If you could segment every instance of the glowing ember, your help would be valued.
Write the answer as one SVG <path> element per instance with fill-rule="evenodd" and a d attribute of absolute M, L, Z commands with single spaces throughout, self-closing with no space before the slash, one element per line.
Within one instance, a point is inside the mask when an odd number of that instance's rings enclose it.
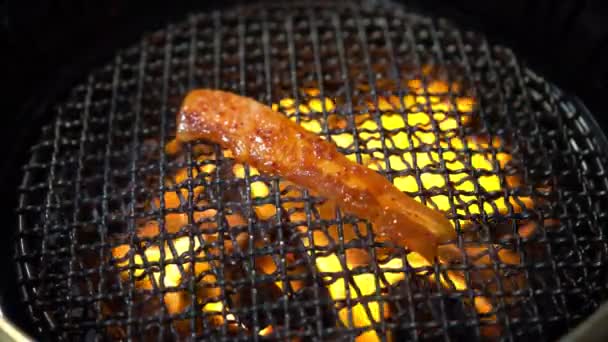
<path fill-rule="evenodd" d="M 271 335 L 274 331 L 272 325 L 268 325 L 268 326 L 261 330 L 260 329 L 259 335 L 262 336 L 267 336 Z"/>
<path fill-rule="evenodd" d="M 503 189 L 518 185 L 519 181 L 516 177 L 506 177 L 504 183 L 497 174 L 497 170 L 504 167 L 511 158 L 509 154 L 501 152 L 492 154 L 490 148 L 501 150 L 505 143 L 497 139 L 470 136 L 461 139 L 454 133 L 458 128 L 471 122 L 471 115 L 474 105 L 473 99 L 466 97 L 455 98 L 455 105 L 437 95 L 449 91 L 447 83 L 437 81 L 431 82 L 426 90 L 430 96 L 426 96 L 421 81 L 414 80 L 407 83 L 415 95 L 407 95 L 401 99 L 395 96 L 378 99 L 377 107 L 368 102 L 369 111 L 377 110 L 377 115 L 362 114 L 357 125 L 358 138 L 372 154 L 360 156 L 363 163 L 373 169 L 386 172 L 400 172 L 407 175 L 393 177 L 393 182 L 400 190 L 413 195 L 420 191 L 445 188 L 449 182 L 457 193 L 451 200 L 447 195 L 440 194 L 427 198 L 427 205 L 443 211 L 456 207 L 456 213 L 462 215 L 494 215 L 512 210 L 516 212 L 523 210 L 522 206 L 532 206 L 532 199 L 524 197 L 515 198 L 502 196 Z M 344 263 L 334 254 L 315 257 L 317 269 L 326 276 L 328 290 L 337 307 L 344 307 L 340 303 L 348 300 L 357 303 L 339 310 L 340 321 L 347 327 L 371 327 L 379 322 L 381 313 L 386 317 L 390 316 L 389 305 L 364 298 L 381 293 L 383 289 L 404 279 L 402 259 L 395 258 L 379 265 L 382 271 L 393 269 L 391 273 L 384 272 L 385 283 L 381 283 L 373 272 L 352 275 L 352 284 L 346 284 L 344 273 L 353 266 L 355 259 L 366 259 L 346 253 Z M 296 112 L 295 103 L 292 99 L 286 99 L 275 106 L 296 121 L 295 112 L 299 113 L 300 124 L 308 130 L 318 134 L 331 125 L 337 125 L 336 120 L 324 122 L 309 114 L 330 112 L 336 108 L 332 101 L 315 99 L 299 105 Z M 449 271 L 447 280 L 441 275 L 441 283 L 446 287 L 453 286 L 456 291 L 466 291 L 468 287 L 464 277 Z M 336 145 L 346 150 L 353 150 L 354 137 L 352 133 L 343 133 L 330 136 Z M 494 308 L 486 297 L 474 297 L 474 304 L 479 314 L 489 314 Z M 432 264 L 414 252 L 407 255 L 407 261 L 414 269 L 421 269 Z M 506 264 L 519 264 L 518 254 L 502 249 L 499 253 L 499 259 Z M 328 246 L 328 239 L 324 232 L 313 231 L 314 246 L 320 248 Z M 476 188 L 499 195 L 488 201 L 483 202 L 474 195 Z M 376 330 L 371 329 L 358 336 L 358 340 L 365 341 L 379 340 Z M 463 252 L 474 259 L 476 254 L 482 254 L 488 247 L 469 247 Z M 460 260 L 463 254 L 458 248 L 452 248 L 452 254 L 445 261 Z M 487 254 L 474 262 L 480 264 L 492 262 Z M 470 174 L 471 167 L 476 170 L 489 171 L 485 174 Z M 438 166 L 440 160 L 444 160 L 446 171 L 441 171 Z M 305 246 L 310 246 L 312 242 L 306 237 L 302 239 Z M 413 171 L 420 170 L 420 184 Z M 424 146 L 431 146 L 433 150 L 421 152 Z M 469 222 L 460 219 L 460 226 L 466 226 Z M 356 160 L 356 154 L 346 154 L 352 160 Z M 383 144 L 389 148 L 389 154 L 385 155 Z M 417 127 L 411 134 L 406 127 Z M 453 111 L 458 111 L 460 115 L 448 116 Z M 301 232 L 306 232 L 308 228 L 300 225 Z M 437 127 L 442 134 L 436 133 L 432 126 Z M 292 221 L 297 221 L 302 217 L 292 217 Z M 384 144 L 380 132 L 384 132 Z"/>
<path fill-rule="evenodd" d="M 505 142 L 497 138 L 481 136 L 461 136 L 462 128 L 472 123 L 475 100 L 464 95 L 450 99 L 446 92 L 460 93 L 460 85 L 436 80 L 424 86 L 420 80 L 411 80 L 407 82 L 410 92 L 401 98 L 393 95 L 378 98 L 377 103 L 367 102 L 367 111 L 348 118 L 339 114 L 337 103 L 328 98 L 319 98 L 319 90 L 312 88 L 303 90 L 310 99 L 297 104 L 293 98 L 285 98 L 272 105 L 273 109 L 281 111 L 305 128 L 326 138 L 326 132 L 340 131 L 328 137 L 353 161 L 359 161 L 371 169 L 393 174 L 393 182 L 396 187 L 422 201 L 418 194 L 426 190 L 440 190 L 451 186 L 450 197 L 447 191 L 437 191 L 425 200 L 428 206 L 464 217 L 487 216 L 521 211 L 534 205 L 530 197 L 513 197 L 509 190 L 520 185 L 520 179 L 515 176 L 498 177 L 512 157 L 505 151 Z M 381 339 L 375 327 L 392 315 L 389 302 L 379 300 L 379 295 L 386 294 L 390 287 L 405 279 L 406 263 L 418 272 L 454 291 L 468 291 L 470 286 L 460 272 L 450 271 L 438 277 L 429 270 L 433 263 L 412 252 L 403 257 L 390 256 L 373 260 L 368 250 L 348 247 L 342 255 L 326 252 L 341 236 L 344 244 L 368 234 L 365 224 L 343 224 L 339 235 L 337 226 L 328 226 L 326 232 L 308 227 L 304 203 L 289 199 L 302 197 L 301 191 L 290 183 L 280 180 L 278 189 L 261 179 L 258 169 L 234 162 L 231 171 L 235 179 L 250 179 L 248 196 L 252 201 L 255 214 L 259 220 L 271 220 L 279 210 L 269 199 L 275 190 L 280 192 L 282 210 L 288 213 L 289 221 L 296 224 L 303 244 L 315 261 L 315 265 L 336 307 L 340 324 L 348 328 L 361 329 L 356 341 L 377 341 Z M 214 325 L 239 322 L 219 298 L 220 292 L 211 262 L 203 261 L 206 256 L 199 238 L 179 237 L 160 243 L 149 245 L 141 252 L 128 245 L 121 245 L 111 250 L 124 282 L 134 278 L 136 287 L 145 290 L 161 287 L 170 290 L 163 296 L 168 313 L 181 313 L 191 304 L 183 290 L 178 289 L 183 280 L 182 275 L 189 272 L 207 284 L 204 291 L 197 291 L 198 300 Z M 520 264 L 519 254 L 490 243 L 459 248 L 454 245 L 442 246 L 439 252 L 441 263 L 461 262 L 465 255 L 474 265 L 492 264 L 488 251 L 495 250 L 496 259 L 505 264 Z M 217 166 L 206 162 L 213 159 L 210 152 L 202 150 L 197 160 L 202 165 L 188 174 L 187 168 L 179 170 L 164 183 L 171 188 L 194 177 L 202 177 L 208 182 Z M 216 209 L 194 210 L 194 220 L 203 232 L 202 237 L 205 242 L 217 241 Z M 287 253 L 281 265 L 270 255 L 256 256 L 255 268 L 266 275 L 278 277 L 278 271 L 295 262 L 295 255 Z M 165 209 L 181 208 L 190 194 L 186 188 L 165 193 L 163 198 Z M 170 213 L 165 216 L 164 227 L 169 232 L 176 232 L 189 223 L 186 213 Z M 488 298 L 475 294 L 473 301 L 474 308 L 487 319 L 495 321 L 493 305 Z M 148 221 L 137 232 L 138 237 L 153 239 L 159 235 L 160 230 L 158 222 Z M 332 220 L 336 209 L 326 204 L 315 205 L 321 219 Z M 238 214 L 224 215 L 229 227 L 246 226 L 247 222 Z M 275 281 L 276 286 L 284 292 L 286 283 L 294 292 L 305 286 L 303 281 Z M 522 226 L 519 232 L 522 238 L 533 234 L 534 226 Z M 269 325 L 259 332 L 259 336 L 270 336 L 276 329 Z M 204 192 L 205 186 L 197 185 L 192 190 L 195 199 Z M 166 153 L 177 154 L 181 148 L 169 142 Z M 288 275 L 305 273 L 306 268 L 289 268 Z M 461 218 L 458 223 L 465 231 L 472 223 Z M 366 152 L 357 156 L 354 151 L 356 141 Z M 237 246 L 228 241 L 224 250 L 230 254 Z M 370 264 L 377 264 L 378 271 L 361 272 L 362 267 L 369 269 Z M 241 247 L 248 241 L 245 233 L 235 243 Z M 482 199 L 475 195 L 479 189 L 490 195 Z M 207 206 L 207 201 L 197 200 L 198 208 Z M 160 207 L 160 197 L 151 202 L 154 207 Z M 480 273 L 489 278 L 495 275 L 489 270 Z M 265 241 L 254 241 L 255 247 L 262 247 Z M 390 330 L 386 335 L 387 340 L 394 339 Z M 230 151 L 224 151 L 224 157 L 232 158 Z M 196 251 L 195 260 L 191 261 L 192 251 Z"/>

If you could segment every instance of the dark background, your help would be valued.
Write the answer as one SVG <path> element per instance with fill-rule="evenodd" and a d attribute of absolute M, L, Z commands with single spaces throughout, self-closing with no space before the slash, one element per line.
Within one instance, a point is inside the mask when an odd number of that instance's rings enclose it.
<path fill-rule="evenodd" d="M 11 1 L 0 1 L 0 63 L 5 69 L 0 75 L 3 90 L 0 94 L 1 107 L 0 142 L 2 147 L 1 170 L 3 189 L 1 217 L 6 235 L 0 239 L 1 280 L 3 309 L 21 324 L 25 319 L 17 315 L 17 294 L 13 291 L 9 280 L 14 278 L 14 270 L 9 258 L 12 253 L 12 244 L 8 237 L 15 223 L 16 189 L 19 179 L 19 169 L 24 157 L 24 146 L 39 133 L 36 119 L 44 114 L 45 105 L 72 84 L 92 66 L 108 59 L 117 48 L 128 46 L 144 32 L 161 27 L 168 21 L 192 9 L 206 10 L 214 5 L 210 2 L 196 1 L 181 1 L 177 4 L 167 1 L 87 0 Z M 485 0 L 415 0 L 409 2 L 417 8 L 454 19 L 464 26 L 484 31 L 494 42 L 501 42 L 511 47 L 536 70 L 570 93 L 579 96 L 595 116 L 604 130 L 608 132 L 608 115 L 604 104 L 608 99 L 608 5 L 603 0 Z M 222 1 L 223 6 L 233 1 Z"/>

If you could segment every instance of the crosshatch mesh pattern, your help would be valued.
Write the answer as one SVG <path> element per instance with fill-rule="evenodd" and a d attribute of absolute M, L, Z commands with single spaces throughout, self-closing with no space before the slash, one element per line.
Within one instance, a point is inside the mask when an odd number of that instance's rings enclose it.
<path fill-rule="evenodd" d="M 253 6 L 195 15 L 147 36 L 131 48 L 117 52 L 113 61 L 89 74 L 54 110 L 23 171 L 17 255 L 23 299 L 40 330 L 65 339 L 246 339 L 315 339 L 371 341 L 548 338 L 559 336 L 590 314 L 607 295 L 606 158 L 582 108 L 520 63 L 509 49 L 488 43 L 481 34 L 460 30 L 448 22 L 409 13 L 397 5 L 346 4 Z M 445 212 L 458 232 L 458 260 L 429 263 L 403 247 L 377 240 L 369 224 L 327 206 L 323 199 L 277 177 L 261 174 L 249 166 L 235 163 L 230 153 L 203 141 L 177 150 L 170 142 L 175 130 L 175 115 L 185 92 L 196 87 L 212 87 L 250 96 L 286 114 L 308 129 L 336 143 L 346 156 L 384 174 L 400 189 L 430 206 Z"/>

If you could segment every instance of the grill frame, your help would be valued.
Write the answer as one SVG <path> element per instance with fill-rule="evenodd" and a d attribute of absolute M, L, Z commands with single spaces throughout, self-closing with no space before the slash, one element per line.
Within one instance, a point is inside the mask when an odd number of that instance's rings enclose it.
<path fill-rule="evenodd" d="M 584 111 L 584 109 L 580 109 L 583 110 L 582 116 L 586 116 L 587 123 L 595 138 L 600 139 L 600 143 L 602 146 L 602 148 L 607 148 L 608 144 L 605 137 L 597 125 L 595 121 L 589 113 Z M 19 230 L 22 231 L 27 228 L 23 217 L 20 213 L 19 222 Z M 22 255 L 23 254 L 27 254 L 25 248 L 27 248 L 25 245 L 20 245 Z M 34 273 L 26 267 L 25 271 L 28 276 L 30 276 Z M 25 194 L 22 194 L 20 202 L 23 203 Z M 22 273 L 20 277 L 24 276 Z M 164 139 L 161 137 L 161 141 Z M 25 178 L 24 182 L 27 180 Z"/>

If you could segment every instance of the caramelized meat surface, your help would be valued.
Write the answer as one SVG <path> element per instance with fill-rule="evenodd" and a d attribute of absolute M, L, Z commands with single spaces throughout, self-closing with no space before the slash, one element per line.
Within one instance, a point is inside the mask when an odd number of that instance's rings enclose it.
<path fill-rule="evenodd" d="M 370 221 L 376 234 L 397 244 L 404 245 L 431 261 L 436 257 L 438 244 L 455 238 L 455 231 L 445 216 L 417 202 L 393 186 L 386 178 L 372 170 L 349 160 L 331 143 L 306 130 L 285 116 L 252 99 L 217 90 L 199 89 L 189 93 L 183 103 L 177 118 L 177 139 L 182 142 L 203 139 L 217 143 L 231 151 L 239 162 L 246 162 L 265 173 L 277 175 L 315 192 L 348 213 Z"/>

